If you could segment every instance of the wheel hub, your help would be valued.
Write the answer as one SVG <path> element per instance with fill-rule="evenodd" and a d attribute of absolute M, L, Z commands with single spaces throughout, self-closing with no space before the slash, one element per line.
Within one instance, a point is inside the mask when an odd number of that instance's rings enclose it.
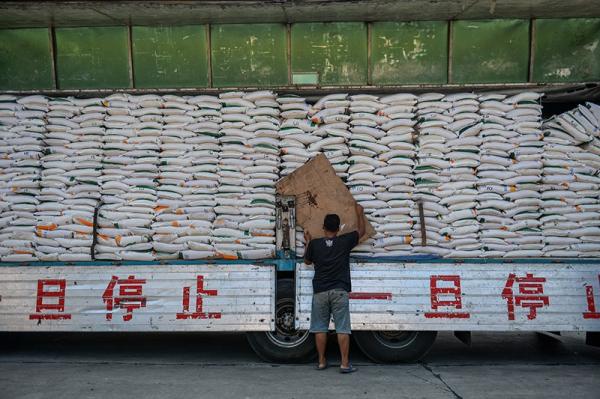
<path fill-rule="evenodd" d="M 291 312 L 287 311 L 285 311 L 285 312 L 277 317 L 276 323 L 279 328 L 287 333 L 293 333 L 294 329 L 294 316 Z"/>
<path fill-rule="evenodd" d="M 275 332 L 267 332 L 267 337 L 275 344 L 281 347 L 285 347 L 289 348 L 298 346 L 308 339 L 309 335 L 307 331 L 296 330 L 295 325 L 294 302 L 289 297 L 281 300 L 277 303 L 275 319 Z"/>

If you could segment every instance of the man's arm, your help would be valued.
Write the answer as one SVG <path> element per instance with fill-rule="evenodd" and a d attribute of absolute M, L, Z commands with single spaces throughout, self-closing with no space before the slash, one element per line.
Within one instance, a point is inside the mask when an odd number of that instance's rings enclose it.
<path fill-rule="evenodd" d="M 306 265 L 310 265 L 313 263 L 312 260 L 312 256 L 310 246 L 311 236 L 309 232 L 305 230 L 304 232 L 304 236 L 305 242 L 304 241 L 305 249 L 304 258 L 304 262 Z"/>
<path fill-rule="evenodd" d="M 359 241 L 362 236 L 364 236 L 365 232 L 364 214 L 364 210 L 362 206 L 357 203 L 355 205 L 355 209 L 357 220 L 357 229 Z"/>

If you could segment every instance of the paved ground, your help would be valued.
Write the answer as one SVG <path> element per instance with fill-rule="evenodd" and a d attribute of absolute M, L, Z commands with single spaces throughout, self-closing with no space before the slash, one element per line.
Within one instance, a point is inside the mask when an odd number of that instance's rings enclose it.
<path fill-rule="evenodd" d="M 313 371 L 310 365 L 272 365 L 261 362 L 249 348 L 242 334 L 211 334 L 91 335 L 52 335 L 30 336 L 1 335 L 2 349 L 0 355 L 0 399 L 39 398 L 83 399 L 88 398 L 166 399 L 171 398 L 329 398 L 546 398 L 600 398 L 600 348 L 585 347 L 582 336 L 571 334 L 562 338 L 562 342 L 549 342 L 532 333 L 510 334 L 474 334 L 472 347 L 466 347 L 450 334 L 440 334 L 434 346 L 422 363 L 407 365 L 377 365 L 370 362 L 355 349 L 353 353 L 354 363 L 360 371 L 351 375 L 340 375 L 334 367 L 322 372 Z M 335 351 L 331 349 L 330 360 L 336 361 Z"/>

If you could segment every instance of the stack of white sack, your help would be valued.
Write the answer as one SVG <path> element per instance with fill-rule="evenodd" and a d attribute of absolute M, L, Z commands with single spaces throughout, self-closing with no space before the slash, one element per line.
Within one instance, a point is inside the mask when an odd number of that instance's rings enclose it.
<path fill-rule="evenodd" d="M 255 107 L 247 110 L 247 114 L 253 118 L 253 123 L 243 128 L 252 134 L 252 138 L 248 140 L 248 144 L 254 151 L 246 157 L 254 163 L 244 170 L 248 177 L 244 184 L 246 190 L 241 200 L 249 205 L 241 210 L 246 219 L 239 225 L 245 236 L 238 241 L 247 247 L 239 252 L 239 256 L 243 259 L 252 259 L 269 258 L 275 256 L 275 196 L 276 192 L 275 185 L 278 179 L 281 160 L 280 155 L 279 131 L 280 127 L 280 105 L 276 100 L 276 94 L 270 91 L 258 91 L 245 94 L 244 99 L 254 103 Z"/>
<path fill-rule="evenodd" d="M 189 259 L 190 244 L 191 240 L 199 240 L 201 246 L 203 237 L 209 237 L 214 215 L 206 220 L 195 220 L 190 218 L 187 212 L 189 203 L 195 199 L 192 195 L 193 188 L 188 185 L 193 181 L 192 158 L 196 145 L 192 142 L 196 135 L 190 128 L 195 123 L 196 119 L 193 113 L 198 110 L 196 105 L 188 103 L 188 99 L 180 96 L 172 95 L 164 95 L 162 99 L 161 109 L 163 116 L 158 122 L 162 123 L 162 129 L 160 133 L 160 148 L 158 170 L 156 213 L 152 224 L 153 236 L 152 246 L 157 260 L 178 259 L 184 257 Z M 210 146 L 218 147 L 216 138 L 212 137 L 200 144 L 209 151 Z"/>
<path fill-rule="evenodd" d="M 14 261 L 21 262 L 37 260 L 35 245 L 36 211 L 40 201 L 36 198 L 40 193 L 40 179 L 41 175 L 40 162 L 44 147 L 43 138 L 46 131 L 44 118 L 48 108 L 48 99 L 42 96 L 30 96 L 17 99 L 10 95 L 0 95 L 0 183 L 0 260 L 8 262 Z"/>
<path fill-rule="evenodd" d="M 550 257 L 600 257 L 600 149 L 597 145 L 600 134 L 600 106 L 590 103 L 565 113 L 556 116 L 544 122 L 543 189 L 542 195 L 543 203 L 542 229 L 545 243 L 544 255 Z"/>
<path fill-rule="evenodd" d="M 449 176 L 442 176 L 442 171 L 449 167 L 448 153 L 450 152 L 447 142 L 456 139 L 458 134 L 448 131 L 445 127 L 455 120 L 445 112 L 452 106 L 452 102 L 443 101 L 445 95 L 437 93 L 426 93 L 418 97 L 417 108 L 417 161 L 414 169 L 415 181 L 415 201 L 422 201 L 427 245 L 423 245 L 419 210 L 417 206 L 413 207 L 410 214 L 414 221 L 414 232 L 413 251 L 417 254 L 429 254 L 444 256 L 451 252 L 448 235 L 443 235 L 443 231 L 448 230 L 450 212 L 447 206 L 440 204 L 446 193 L 441 189 L 450 183 Z"/>
<path fill-rule="evenodd" d="M 265 91 L 252 93 L 234 92 L 223 93 L 219 96 L 223 105 L 220 128 L 219 183 L 215 209 L 217 216 L 213 225 L 213 241 L 218 256 L 227 259 L 245 258 L 245 259 L 270 257 L 274 255 L 275 184 L 279 167 L 278 125 L 279 107 L 272 92 Z"/>
<path fill-rule="evenodd" d="M 351 109 L 352 123 L 351 152 L 348 185 L 353 195 L 365 209 L 366 215 L 376 231 L 376 235 L 355 248 L 356 255 L 367 256 L 406 256 L 411 254 L 412 229 L 413 221 L 410 213 L 414 206 L 413 195 L 414 184 L 413 171 L 415 154 L 414 135 L 416 95 L 401 93 L 380 98 L 369 96 L 352 96 Z"/>
<path fill-rule="evenodd" d="M 381 129 L 381 125 L 389 119 L 378 114 L 383 105 L 375 95 L 350 95 L 350 115 L 336 116 L 340 122 L 349 122 L 350 128 L 346 131 L 350 144 L 350 157 L 346 160 L 349 165 L 347 171 L 348 175 L 346 184 L 353 195 L 354 199 L 363 207 L 366 216 L 375 230 L 375 235 L 365 242 L 354 248 L 354 254 L 360 256 L 376 256 L 385 252 L 382 244 L 378 247 L 373 246 L 377 240 L 381 241 L 384 236 L 380 223 L 384 218 L 373 214 L 377 211 L 381 212 L 388 208 L 387 202 L 377 199 L 375 193 L 385 191 L 385 187 L 377 184 L 386 179 L 381 174 L 377 174 L 375 170 L 387 164 L 377 159 L 380 150 L 387 147 L 379 145 L 379 140 L 385 136 L 385 131 Z"/>
<path fill-rule="evenodd" d="M 50 101 L 45 135 L 46 153 L 42 159 L 42 191 L 39 197 L 40 203 L 36 214 L 38 221 L 36 242 L 40 260 L 55 261 L 88 261 L 92 259 L 91 248 L 93 240 L 93 226 L 94 214 L 101 197 L 99 179 L 102 167 L 105 109 L 98 98 L 84 99 L 67 98 L 63 99 L 58 98 Z"/>
<path fill-rule="evenodd" d="M 296 225 L 295 242 L 296 252 L 296 256 L 301 257 L 303 257 L 305 253 L 305 247 L 306 243 L 304 237 L 304 232 L 303 228 L 298 225 Z"/>
<path fill-rule="evenodd" d="M 152 226 L 157 200 L 157 184 L 160 143 L 160 138 L 162 127 L 162 101 L 159 96 L 152 95 L 133 97 L 123 94 L 115 94 L 106 98 L 102 103 L 106 108 L 103 167 L 101 176 L 102 194 L 97 222 L 98 232 L 94 258 L 109 260 L 155 260 L 152 243 Z"/>
<path fill-rule="evenodd" d="M 281 124 L 279 129 L 281 158 L 280 171 L 281 177 L 287 176 L 298 168 L 305 164 L 311 157 L 307 149 L 308 146 L 320 140 L 318 136 L 311 134 L 317 129 L 317 125 L 308 119 L 308 113 L 310 108 L 305 99 L 300 97 L 287 95 L 276 98 L 280 108 L 280 120 Z"/>
<path fill-rule="evenodd" d="M 541 94 L 533 92 L 524 92 L 504 99 L 503 103 L 506 107 L 507 111 L 501 122 L 506 123 L 505 128 L 512 135 L 508 139 L 513 148 L 508 152 L 512 161 L 507 170 L 515 174 L 504 181 L 509 190 L 503 195 L 504 199 L 510 203 L 504 214 L 511 219 L 508 231 L 518 236 L 507 237 L 506 242 L 512 248 L 505 253 L 503 257 L 543 257 L 544 239 L 540 226 L 541 208 L 542 203 L 540 189 L 543 165 L 542 161 L 543 143 L 541 112 L 542 108 L 539 102 Z"/>
<path fill-rule="evenodd" d="M 211 258 L 250 259 L 273 257 L 275 248 L 275 182 L 323 152 L 366 212 L 377 234 L 355 248 L 354 256 L 402 256 L 412 254 L 431 254 L 449 257 L 600 257 L 600 106 L 588 103 L 541 123 L 540 94 L 525 92 L 511 97 L 501 94 L 398 94 L 387 96 L 333 94 L 323 97 L 312 107 L 302 98 L 264 91 L 248 93 L 234 92 L 193 97 L 115 94 L 105 99 L 90 99 L 0 96 L 0 261 L 85 261 L 93 258 L 107 260 L 199 259 Z M 417 200 L 423 200 L 427 246 L 421 246 L 421 229 Z M 302 229 L 296 229 L 297 255 L 304 255 Z M 97 242 L 93 247 L 93 215 L 98 207 Z"/>
<path fill-rule="evenodd" d="M 507 239 L 519 237 L 517 233 L 509 230 L 515 220 L 506 214 L 512 206 L 509 198 L 503 197 L 511 191 L 507 183 L 518 174 L 508 169 L 513 163 L 511 156 L 514 146 L 509 140 L 519 135 L 505 128 L 512 123 L 506 115 L 514 107 L 503 102 L 507 96 L 503 94 L 488 93 L 480 96 L 480 113 L 483 118 L 478 136 L 481 140 L 480 155 L 480 163 L 477 169 L 478 185 L 478 195 L 477 216 L 480 223 L 480 240 L 483 246 L 482 257 L 500 257 L 517 247 L 508 243 Z"/>
<path fill-rule="evenodd" d="M 477 218 L 477 202 L 478 196 L 476 171 L 480 164 L 480 155 L 479 151 L 482 140 L 479 136 L 481 117 L 478 112 L 479 108 L 478 95 L 471 93 L 459 93 L 449 95 L 442 99 L 440 103 L 431 106 L 447 108 L 443 114 L 444 120 L 430 122 L 427 127 L 422 127 L 421 132 L 437 134 L 446 139 L 444 145 L 449 151 L 446 155 L 447 162 L 439 175 L 446 181 L 439 186 L 438 194 L 441 198 L 439 205 L 446 207 L 448 213 L 442 216 L 442 221 L 448 225 L 437 232 L 445 241 L 447 248 L 452 250 L 444 256 L 455 258 L 470 257 L 477 257 L 481 255 L 482 246 L 479 237 L 479 222 Z M 443 212 L 442 207 L 438 211 Z"/>
<path fill-rule="evenodd" d="M 185 99 L 181 97 L 171 96 L 164 96 L 163 100 L 172 105 L 163 118 L 164 125 L 161 137 L 161 157 L 157 211 L 153 227 L 155 231 L 153 244 L 159 258 L 201 259 L 215 257 L 215 251 L 211 241 L 212 225 L 216 215 L 214 209 L 216 205 L 215 196 L 218 187 L 219 125 L 221 121 L 220 110 L 222 106 L 217 96 L 202 95 Z"/>
<path fill-rule="evenodd" d="M 347 162 L 350 152 L 348 143 L 351 137 L 349 121 L 348 108 L 351 104 L 347 94 L 341 93 L 324 96 L 319 100 L 309 109 L 309 116 L 312 123 L 317 124 L 318 128 L 310 133 L 320 138 L 319 140 L 309 144 L 307 150 L 311 158 L 321 153 L 325 155 L 331 164 L 337 175 L 345 181 L 348 176 L 347 170 L 349 166 Z M 352 140 L 349 145 L 357 144 Z"/>
<path fill-rule="evenodd" d="M 592 121 L 587 125 L 585 127 L 586 131 L 592 138 L 591 140 L 581 146 L 586 151 L 600 156 L 600 126 L 592 124 L 595 123 L 600 122 L 600 105 L 589 102 L 584 105 L 579 105 L 575 115 L 580 114 L 585 118 L 584 121 Z"/>

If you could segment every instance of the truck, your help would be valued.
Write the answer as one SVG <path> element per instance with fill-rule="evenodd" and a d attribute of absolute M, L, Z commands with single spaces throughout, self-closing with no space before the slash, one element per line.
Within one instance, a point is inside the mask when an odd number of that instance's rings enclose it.
<path fill-rule="evenodd" d="M 159 331 L 229 331 L 246 332 L 250 346 L 264 360 L 274 362 L 304 362 L 314 357 L 314 340 L 309 332 L 313 270 L 294 256 L 288 242 L 282 241 L 278 247 L 279 258 L 256 261 L 228 260 L 150 262 L 39 262 L 33 264 L 3 263 L 0 272 L 2 331 L 150 332 Z M 462 341 L 470 343 L 470 331 L 535 331 L 548 332 L 577 331 L 586 332 L 588 344 L 595 344 L 600 325 L 596 303 L 599 291 L 599 263 L 597 259 L 445 259 L 423 256 L 402 259 L 386 258 L 354 259 L 351 265 L 353 290 L 350 295 L 353 334 L 356 344 L 368 357 L 377 362 L 414 362 L 426 354 L 434 342 L 438 331 L 451 331 Z M 290 212 L 293 198 L 283 208 Z M 283 233 L 278 215 L 278 232 Z"/>
<path fill-rule="evenodd" d="M 351 2 L 225 2 L 104 2 L 92 10 L 86 4 L 60 1 L 40 2 L 5 2 L 0 5 L 0 94 L 6 103 L 27 96 L 87 99 L 122 94 L 141 96 L 191 96 L 267 90 L 315 99 L 334 92 L 383 96 L 392 93 L 462 92 L 499 93 L 545 92 L 544 111 L 546 118 L 598 98 L 600 13 L 590 2 L 576 1 L 560 10 L 554 2 L 538 1 L 526 7 L 498 2 L 491 7 L 459 1 L 452 7 L 431 6 L 427 21 L 422 21 L 421 4 L 403 5 L 378 0 Z M 0 332 L 77 332 L 228 331 L 245 332 L 252 349 L 264 360 L 274 362 L 301 362 L 314 358 L 314 341 L 309 331 L 313 271 L 295 251 L 297 196 L 279 196 L 273 205 L 274 222 L 268 237 L 275 237 L 274 256 L 257 259 L 207 259 L 115 260 L 95 259 L 94 245 L 99 245 L 98 205 L 84 233 L 92 239 L 89 261 L 50 260 L 0 261 Z M 353 291 L 350 295 L 353 337 L 357 345 L 373 362 L 413 362 L 425 355 L 434 342 L 438 331 L 450 331 L 467 344 L 473 331 L 585 332 L 589 345 L 600 343 L 600 257 L 452 258 L 423 254 L 408 256 L 353 257 L 351 264 Z M 5 242 L 24 225 L 3 210 L 0 214 Z M 2 185 L 2 195 L 31 195 L 30 187 Z M 1 119 L 16 111 L 4 106 Z M 19 249 L 15 255 L 30 256 Z M 15 212 L 27 212 L 28 205 Z"/>

